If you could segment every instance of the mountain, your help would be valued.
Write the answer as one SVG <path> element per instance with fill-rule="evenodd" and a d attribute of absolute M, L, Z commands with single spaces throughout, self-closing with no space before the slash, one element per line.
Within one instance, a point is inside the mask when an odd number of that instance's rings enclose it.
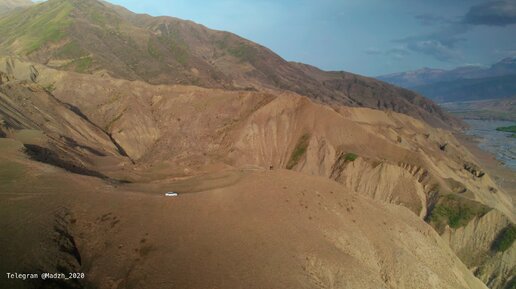
<path fill-rule="evenodd" d="M 30 0 L 0 0 L 0 14 L 2 14 L 10 11 L 17 8 L 25 7 L 35 4 Z"/>
<path fill-rule="evenodd" d="M 378 79 L 416 91 L 439 102 L 467 101 L 497 98 L 509 97 L 516 94 L 516 57 L 508 57 L 488 67 L 474 66 L 467 66 L 449 70 L 445 70 L 425 68 L 415 71 L 398 73 L 387 75 L 377 77 Z"/>
<path fill-rule="evenodd" d="M 493 77 L 487 77 L 471 79 L 459 79 L 451 81 L 440 82 L 426 85 L 417 86 L 412 89 L 435 100 L 435 101 L 444 103 L 446 102 L 469 101 L 494 99 L 512 97 L 510 96 L 516 95 L 516 74 L 512 75 Z"/>
<path fill-rule="evenodd" d="M 496 120 L 516 121 L 516 96 L 513 97 L 496 99 L 464 102 L 451 102 L 442 104 L 446 109 L 456 115 L 466 119 Z"/>
<path fill-rule="evenodd" d="M 194 23 L 177 19 L 135 14 L 123 8 L 91 0 L 52 0 L 26 8 L 13 10 L 0 19 L 0 226 L 5 237 L 0 239 L 0 272 L 84 272 L 86 279 L 24 281 L 0 277 L 0 288 L 302 288 L 343 288 L 486 289 L 507 289 L 515 282 L 516 260 L 514 193 L 514 172 L 487 170 L 481 158 L 456 136 L 452 118 L 422 96 L 386 83 L 345 72 L 326 72 L 306 64 L 287 62 L 268 49 L 226 32 L 214 31 Z M 175 197 L 166 196 L 166 192 L 177 192 Z"/>
<path fill-rule="evenodd" d="M 107 73 L 114 77 L 135 80 L 141 80 L 154 84 L 188 84 L 211 88 L 254 90 L 290 90 L 327 104 L 340 104 L 392 110 L 413 116 L 438 126 L 456 125 L 457 121 L 443 112 L 432 102 L 410 91 L 398 88 L 373 79 L 344 72 L 327 72 L 301 64 L 288 62 L 264 47 L 227 32 L 211 30 L 201 25 L 171 17 L 157 17 L 135 14 L 121 7 L 93 0 L 50 0 L 23 10 L 16 11 L 0 19 L 0 52 L 20 55 L 32 61 L 63 70 L 84 73 Z"/>
<path fill-rule="evenodd" d="M 105 284 L 114 279 L 140 288 L 169 288 L 164 284 L 173 280 L 186 289 L 231 283 L 232 287 L 268 288 L 270 282 L 299 287 L 298 284 L 361 284 L 360 288 L 377 288 L 382 281 L 395 288 L 401 283 L 411 288 L 429 288 L 416 272 L 430 272 L 437 284 L 433 288 L 485 288 L 450 250 L 451 248 L 469 268 L 479 268 L 475 274 L 494 289 L 502 289 L 512 278 L 516 245 L 505 250 L 491 248 L 513 226 L 514 207 L 508 194 L 449 131 L 436 128 L 412 117 L 390 111 L 322 104 L 292 92 L 227 90 L 183 85 L 152 85 L 143 81 L 131 81 L 106 76 L 69 72 L 11 58 L 1 59 L 4 83 L 0 85 L 0 189 L 15 194 L 30 192 L 35 185 L 41 188 L 45 201 L 42 203 L 31 198 L 19 200 L 31 213 L 16 222 L 15 215 L 1 221 L 19 224 L 22 230 L 9 230 L 20 239 L 27 239 L 34 230 L 39 241 L 59 252 L 35 250 L 34 256 L 24 260 L 61 260 L 67 271 L 86 271 L 92 284 Z M 12 263 L 26 269 L 60 271 L 53 263 Z M 0 256 L 4 261 L 15 259 L 25 246 Z M 168 200 L 162 194 L 172 190 L 180 193 L 178 200 Z M 66 208 L 66 215 L 47 216 L 45 212 Z M 1 202 L 3 212 L 16 208 L 10 201 Z M 55 241 L 55 223 L 59 224 L 57 235 L 74 241 Z M 59 242 L 71 245 L 59 251 Z M 2 248 L 11 246 L 9 240 L 3 240 Z M 273 275 L 267 268 L 280 266 Z M 42 215 L 49 221 L 33 220 Z M 159 269 L 150 264 L 162 264 Z"/>
<path fill-rule="evenodd" d="M 460 67 L 450 70 L 425 68 L 418 70 L 408 72 L 394 73 L 377 77 L 378 79 L 404 87 L 414 87 L 436 83 L 456 80 L 461 79 L 474 79 L 512 75 L 516 75 L 516 57 L 508 57 L 488 67 L 478 66 L 473 65 Z"/>
<path fill-rule="evenodd" d="M 491 257 L 489 247 L 510 223 L 511 204 L 503 190 L 474 163 L 474 159 L 451 134 L 403 114 L 363 108 L 340 106 L 331 107 L 290 92 L 274 93 L 214 89 L 177 85 L 154 85 L 104 76 L 73 73 L 9 59 L 9 65 L 18 75 L 37 75 L 39 84 L 7 73 L 0 87 L 0 132 L 0 192 L 0 206 L 7 217 L 0 219 L 0 225 L 11 238 L 1 238 L 0 258 L 0 269 L 60 272 L 86 272 L 87 281 L 62 281 L 65 288 L 90 288 L 115 283 L 121 288 L 170 288 L 171 284 L 184 288 L 230 287 L 235 288 L 270 288 L 282 283 L 287 288 L 322 287 L 396 288 L 401 284 L 408 288 L 485 289 L 437 232 L 457 238 L 465 226 L 474 226 L 481 238 L 473 237 L 474 244 L 454 244 L 456 252 L 474 247 L 477 256 L 490 255 L 479 264 L 482 279 L 503 285 L 510 277 L 512 261 L 498 262 L 511 256 L 512 250 Z M 0 286 L 8 288 L 27 288 L 25 283 L 0 278 Z M 460 209 L 469 212 L 456 218 L 445 213 Z M 166 199 L 163 192 L 179 191 L 178 199 Z M 500 264 L 502 274 L 489 264 Z"/>

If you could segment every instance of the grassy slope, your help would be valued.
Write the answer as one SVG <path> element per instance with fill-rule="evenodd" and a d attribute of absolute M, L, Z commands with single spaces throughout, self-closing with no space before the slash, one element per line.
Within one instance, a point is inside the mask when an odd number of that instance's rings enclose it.
<path fill-rule="evenodd" d="M 28 9 L 16 11 L 8 15 L 0 20 L 0 33 L 3 37 L 2 46 L 9 51 L 21 54 L 29 54 L 37 50 L 47 43 L 59 41 L 66 35 L 66 30 L 71 23 L 70 14 L 73 9 L 73 5 L 69 1 L 52 0 L 44 5 L 40 4 Z"/>
<path fill-rule="evenodd" d="M 516 225 L 512 224 L 510 224 L 503 230 L 502 231 L 496 239 L 492 247 L 493 250 L 499 252 L 503 252 L 510 248 L 516 239 Z"/>
<path fill-rule="evenodd" d="M 205 87 L 255 89 L 261 87 L 287 89 L 326 102 L 393 110 L 427 120 L 432 124 L 445 126 L 455 121 L 442 113 L 436 105 L 414 94 L 371 79 L 346 73 L 324 72 L 315 68 L 287 62 L 270 50 L 232 34 L 207 29 L 201 25 L 169 17 L 153 17 L 135 14 L 121 8 L 93 0 L 50 0 L 24 10 L 13 13 L 0 21 L 0 48 L 20 54 L 30 54 L 30 61 L 49 63 L 61 69 L 87 73 L 104 69 L 117 78 L 146 81 L 155 84 L 190 84 Z"/>
<path fill-rule="evenodd" d="M 431 212 L 429 218 L 429 223 L 432 224 L 437 231 L 442 231 L 446 225 L 447 225 L 455 229 L 467 225 L 473 218 L 482 216 L 491 210 L 491 209 L 479 203 L 457 195 L 446 195 L 441 197 L 434 208 Z"/>

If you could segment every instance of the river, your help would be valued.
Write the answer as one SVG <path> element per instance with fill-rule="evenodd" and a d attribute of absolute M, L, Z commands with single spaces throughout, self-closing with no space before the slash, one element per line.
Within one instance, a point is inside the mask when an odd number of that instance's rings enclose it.
<path fill-rule="evenodd" d="M 466 119 L 464 120 L 470 127 L 466 132 L 466 133 L 477 138 L 479 142 L 479 147 L 494 154 L 498 160 L 499 160 L 507 167 L 516 172 L 516 138 L 510 137 L 511 133 L 497 131 L 495 128 L 516 125 L 516 122 L 493 120 L 480 120 Z"/>

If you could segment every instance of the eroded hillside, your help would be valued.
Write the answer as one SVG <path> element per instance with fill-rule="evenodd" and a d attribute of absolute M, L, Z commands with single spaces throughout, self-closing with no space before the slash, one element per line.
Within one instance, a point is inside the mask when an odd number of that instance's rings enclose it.
<path fill-rule="evenodd" d="M 64 123 L 62 115 L 73 114 L 67 121 L 73 127 L 75 122 L 84 123 L 104 141 L 91 143 L 90 139 L 67 133 L 77 144 L 74 148 L 86 146 L 105 151 L 105 155 L 81 154 L 83 167 L 98 173 L 123 191 L 146 193 L 156 197 L 164 192 L 175 188 L 198 195 L 216 189 L 225 191 L 244 182 L 241 176 L 231 173 L 219 175 L 221 170 L 249 169 L 272 170 L 270 178 L 277 174 L 310 175 L 337 182 L 342 189 L 350 193 L 407 208 L 414 220 L 427 220 L 469 268 L 493 288 L 501 288 L 509 283 L 514 271 L 514 244 L 500 253 L 492 249 L 499 238 L 514 222 L 514 207 L 511 199 L 478 164 L 474 157 L 454 138 L 451 132 L 433 127 L 403 114 L 363 108 L 323 105 L 291 92 L 230 91 L 189 86 L 151 85 L 144 82 L 115 79 L 105 75 L 92 75 L 64 72 L 11 60 L 11 79 L 2 86 L 2 91 L 15 107 L 24 107 L 23 114 L 37 124 L 39 115 L 30 111 L 54 111 L 55 125 L 25 127 L 41 131 L 50 139 L 56 125 Z M 16 136 L 19 129 L 10 125 L 6 136 L 25 142 Z M 66 158 L 75 158 L 77 154 L 73 149 L 69 156 L 50 146 L 50 150 Z M 93 247 L 87 252 L 101 252 L 103 247 Z M 464 253 L 472 250 L 478 253 L 474 256 Z M 324 268 L 314 260 L 315 268 Z M 62 106 L 63 111 L 49 109 Z M 388 268 L 396 271 L 399 264 Z M 29 91 L 34 94 L 18 97 Z M 398 276 L 386 283 L 403 278 Z M 55 132 L 68 130 L 59 127 Z M 297 172 L 288 174 L 285 169 Z M 268 191 L 277 192 L 271 187 Z"/>
<path fill-rule="evenodd" d="M 167 199 L 150 186 L 115 187 L 96 178 L 67 173 L 52 166 L 32 161 L 23 156 L 23 145 L 18 141 L 0 138 L 0 178 L 7 181 L 0 182 L 2 212 L 9 212 L 0 224 L 11 239 L 22 240 L 13 244 L 9 240 L 1 239 L 2 245 L 8 245 L 12 250 L 2 250 L 1 270 L 55 271 L 62 270 L 86 272 L 87 280 L 56 281 L 56 286 L 71 288 L 166 288 L 174 287 L 190 288 L 227 286 L 233 288 L 449 288 L 486 288 L 460 261 L 432 229 L 408 210 L 369 199 L 351 192 L 341 185 L 326 178 L 309 176 L 285 170 L 233 169 L 170 183 L 167 187 L 182 186 L 184 190 L 179 199 Z M 1 279 L 2 284 L 10 288 L 36 288 L 40 284 Z M 27 184 L 42 185 L 36 194 Z M 190 194 L 187 188 L 204 188 Z M 231 183 L 220 183 L 221 179 L 234 179 Z M 44 246 L 45 250 L 36 250 L 38 245 Z"/>
<path fill-rule="evenodd" d="M 0 264 L 2 271 L 37 271 L 86 272 L 87 280 L 54 282 L 49 285 L 64 288 L 242 288 L 480 288 L 505 289 L 515 285 L 516 257 L 514 200 L 451 131 L 461 123 L 420 95 L 382 82 L 346 72 L 326 72 L 305 64 L 288 62 L 266 48 L 227 32 L 216 31 L 186 20 L 135 14 L 121 7 L 94 0 L 51 0 L 21 8 L 23 1 L 9 1 L 11 11 L 0 17 L 0 212 L 1 241 Z M 2 288 L 41 288 L 45 283 L 0 280 Z M 178 192 L 178 197 L 164 197 L 165 192 Z"/>

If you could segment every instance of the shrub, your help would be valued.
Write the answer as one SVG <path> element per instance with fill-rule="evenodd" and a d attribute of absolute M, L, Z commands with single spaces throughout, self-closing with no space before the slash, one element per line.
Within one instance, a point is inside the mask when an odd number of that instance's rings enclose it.
<path fill-rule="evenodd" d="M 510 248 L 516 238 L 516 226 L 511 224 L 507 226 L 504 230 L 502 230 L 493 243 L 492 247 L 492 251 L 493 250 L 497 252 L 503 252 Z"/>
<path fill-rule="evenodd" d="M 449 225 L 450 227 L 455 229 L 467 225 L 473 218 L 482 216 L 489 212 L 491 208 L 484 206 L 484 205 L 457 195 L 447 195 L 440 198 L 432 211 L 431 211 L 429 219 L 430 223 L 440 232 L 444 229 L 445 225 Z"/>
<path fill-rule="evenodd" d="M 305 154 L 309 144 L 310 134 L 303 134 L 305 135 L 301 136 L 296 145 L 292 153 L 289 161 L 287 164 L 286 168 L 290 170 L 294 168 Z"/>
<path fill-rule="evenodd" d="M 343 157 L 345 157 L 345 161 L 350 162 L 351 162 L 355 161 L 358 157 L 358 155 L 354 153 L 348 153 Z"/>

